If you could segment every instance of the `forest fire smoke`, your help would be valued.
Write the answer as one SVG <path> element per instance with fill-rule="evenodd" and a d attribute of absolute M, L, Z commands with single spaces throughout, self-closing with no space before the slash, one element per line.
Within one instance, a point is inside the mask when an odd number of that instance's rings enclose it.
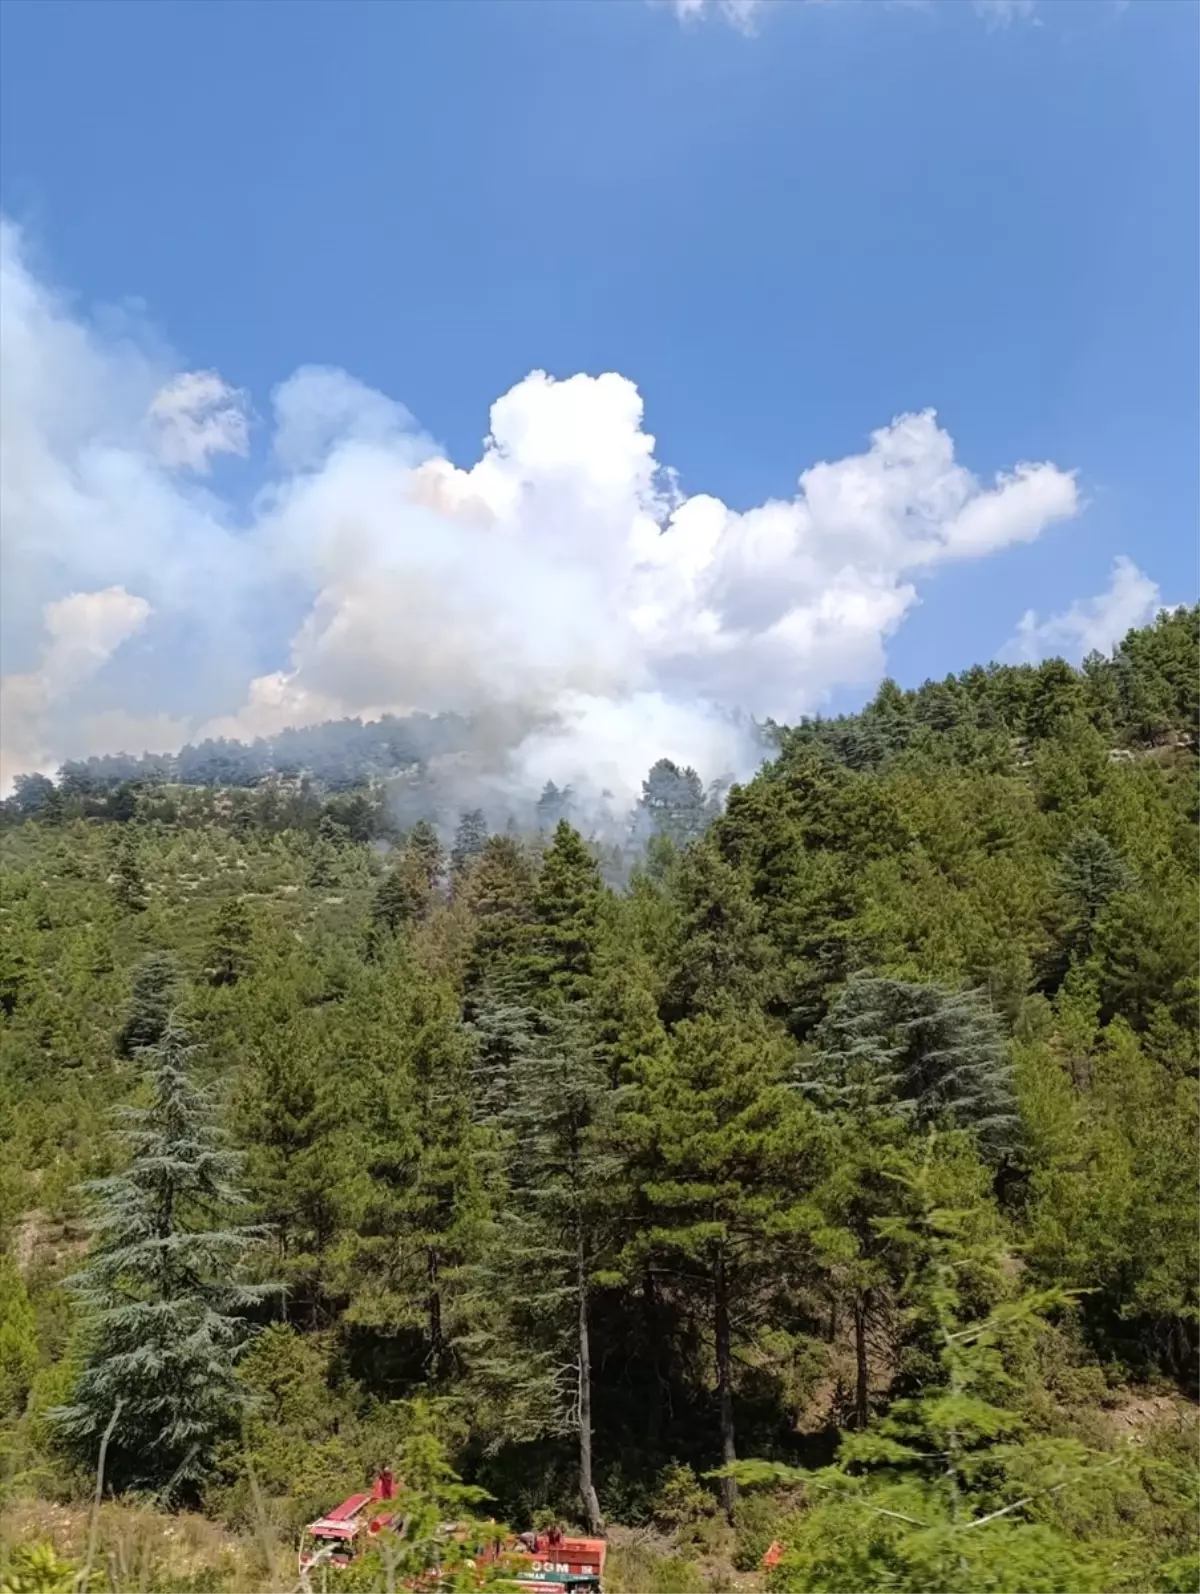
<path fill-rule="evenodd" d="M 208 735 L 247 739 L 332 718 L 410 711 L 455 712 L 511 729 L 511 740 L 488 751 L 510 779 L 534 788 L 549 779 L 629 796 L 657 756 L 696 766 L 706 779 L 749 772 L 762 754 L 752 719 L 791 719 L 816 709 L 836 687 L 869 683 L 883 672 L 885 641 L 917 601 L 916 580 L 950 561 L 983 558 L 1078 511 L 1074 476 L 1050 463 L 1021 464 L 985 485 L 961 464 L 932 411 L 903 415 L 873 433 L 864 452 L 803 470 L 794 496 L 739 512 L 707 493 L 689 494 L 657 459 L 636 385 L 614 372 L 557 379 L 536 370 L 494 402 L 481 456 L 466 470 L 453 465 L 400 404 L 338 370 L 303 367 L 274 390 L 268 417 L 256 419 L 245 396 L 212 372 L 179 372 L 136 327 L 89 324 L 34 275 L 18 231 L 3 228 L 3 453 L 5 714 L 3 778 L 90 752 L 164 750 Z M 80 625 L 86 646 L 63 630 Z"/>

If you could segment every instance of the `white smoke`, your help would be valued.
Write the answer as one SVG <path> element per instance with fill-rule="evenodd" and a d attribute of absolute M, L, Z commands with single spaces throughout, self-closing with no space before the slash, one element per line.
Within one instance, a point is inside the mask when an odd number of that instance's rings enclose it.
<path fill-rule="evenodd" d="M 1163 607 L 1160 588 L 1125 555 L 1115 559 L 1108 588 L 1096 596 L 1075 600 L 1068 608 L 1041 620 L 1034 609 L 1027 610 L 1000 656 L 1013 663 L 1034 663 L 1057 655 L 1077 663 L 1091 652 L 1108 653 L 1131 629 L 1149 624 Z"/>
<path fill-rule="evenodd" d="M 0 468 L 4 541 L 4 669 L 34 673 L 44 644 L 39 611 L 69 593 L 120 592 L 139 607 L 136 658 L 116 643 L 86 678 L 50 685 L 3 756 L 6 782 L 35 755 L 42 768 L 141 724 L 183 739 L 216 734 L 251 737 L 336 716 L 453 710 L 508 727 L 506 779 L 607 788 L 624 801 L 660 755 L 695 765 L 707 779 L 747 771 L 760 756 L 746 716 L 792 719 L 818 708 L 838 686 L 870 683 L 884 671 L 884 643 L 916 602 L 916 580 L 948 561 L 984 557 L 1078 512 L 1074 475 L 1051 464 L 1023 464 L 985 484 L 955 460 L 952 442 L 931 411 L 902 416 L 873 433 L 864 452 L 804 470 L 794 497 L 738 513 L 711 495 L 685 495 L 656 458 L 636 385 L 616 373 L 558 379 L 536 370 L 495 402 L 480 459 L 459 469 L 417 428 L 405 407 L 337 370 L 302 368 L 272 394 L 269 457 L 254 501 L 238 506 L 196 479 L 223 452 L 245 453 L 250 438 L 248 401 L 213 373 L 180 373 L 145 353 L 137 337 L 100 335 L 32 275 L 15 229 L 0 237 L 0 366 L 5 420 Z"/>

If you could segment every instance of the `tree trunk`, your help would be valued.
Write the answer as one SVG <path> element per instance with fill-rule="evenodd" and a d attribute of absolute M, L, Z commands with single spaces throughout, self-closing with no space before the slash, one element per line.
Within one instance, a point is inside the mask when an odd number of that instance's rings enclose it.
<path fill-rule="evenodd" d="M 737 1460 L 732 1391 L 732 1357 L 727 1278 L 724 1255 L 720 1253 L 717 1259 L 714 1283 L 714 1323 L 715 1331 L 718 1410 L 723 1465 L 729 1465 Z M 720 1485 L 722 1505 L 731 1522 L 737 1497 L 737 1486 L 733 1478 L 722 1478 Z"/>
<path fill-rule="evenodd" d="M 444 1369 L 445 1348 L 442 1321 L 442 1307 L 439 1284 L 439 1254 L 436 1247 L 429 1247 L 427 1257 L 427 1276 L 429 1291 L 427 1299 L 429 1350 L 429 1364 L 434 1380 L 441 1378 Z"/>
<path fill-rule="evenodd" d="M 864 1290 L 856 1293 L 854 1307 L 854 1323 L 856 1366 L 855 1412 L 855 1426 L 860 1432 L 866 1428 L 869 1416 L 869 1361 L 866 1330 L 869 1301 L 869 1291 Z"/>
<path fill-rule="evenodd" d="M 593 1479 L 592 1461 L 591 1384 L 587 1286 L 583 1240 L 581 1235 L 577 1244 L 578 1351 L 579 1480 L 581 1497 L 589 1530 L 593 1534 L 602 1534 L 604 1525 L 601 1510 Z"/>
<path fill-rule="evenodd" d="M 660 1447 L 664 1423 L 664 1380 L 662 1375 L 660 1353 L 660 1317 L 657 1291 L 653 1275 L 648 1269 L 643 1273 L 642 1288 L 642 1302 L 649 1360 L 652 1376 L 652 1384 L 646 1421 L 646 1448 L 651 1453 L 656 1453 Z"/>

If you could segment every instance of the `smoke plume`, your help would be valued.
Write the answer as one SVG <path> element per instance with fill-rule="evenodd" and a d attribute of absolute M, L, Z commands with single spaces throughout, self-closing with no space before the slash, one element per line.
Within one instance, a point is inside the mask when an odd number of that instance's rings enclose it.
<path fill-rule="evenodd" d="M 505 780 L 532 788 L 549 779 L 629 798 L 656 757 L 694 765 L 708 779 L 747 772 L 759 758 L 752 718 L 792 719 L 817 709 L 838 686 L 869 683 L 883 672 L 885 643 L 916 601 L 916 581 L 949 561 L 983 558 L 1078 512 L 1074 476 L 1050 463 L 1020 464 L 984 483 L 963 466 L 932 411 L 903 415 L 872 433 L 862 452 L 804 469 L 793 496 L 739 513 L 706 493 L 687 494 L 657 458 L 636 385 L 616 372 L 556 379 L 537 369 L 495 401 L 478 459 L 456 466 L 399 403 L 338 370 L 305 366 L 282 382 L 255 416 L 248 398 L 215 373 L 181 370 L 134 325 L 88 320 L 34 275 L 21 234 L 6 224 L 0 242 L 3 526 L 4 778 L 90 752 L 160 750 L 208 735 L 248 738 L 335 717 L 446 710 L 476 717 L 487 761 Z M 253 474 L 252 493 L 231 488 Z"/>

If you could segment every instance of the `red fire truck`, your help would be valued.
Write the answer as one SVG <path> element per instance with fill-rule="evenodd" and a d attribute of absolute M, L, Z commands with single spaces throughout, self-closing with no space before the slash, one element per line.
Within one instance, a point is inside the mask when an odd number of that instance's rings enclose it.
<path fill-rule="evenodd" d="M 353 1494 L 332 1510 L 308 1525 L 301 1533 L 298 1559 L 301 1582 L 306 1582 L 310 1569 L 320 1564 L 343 1568 L 361 1555 L 375 1536 L 393 1521 L 393 1513 L 389 1508 L 379 1509 L 387 1497 L 381 1490 L 382 1474 L 371 1491 Z"/>
<path fill-rule="evenodd" d="M 476 1558 L 481 1567 L 504 1561 L 509 1572 L 510 1586 L 534 1594 L 601 1594 L 606 1547 L 604 1539 L 569 1536 L 554 1528 L 545 1532 L 499 1537 Z M 363 1554 L 380 1532 L 392 1525 L 396 1515 L 394 1482 L 385 1468 L 370 1491 L 353 1494 L 334 1509 L 309 1524 L 301 1534 L 298 1559 L 301 1587 L 311 1587 L 311 1573 L 321 1565 L 344 1568 Z M 463 1531 L 456 1524 L 446 1524 L 441 1532 L 450 1540 Z"/>
<path fill-rule="evenodd" d="M 556 1528 L 540 1534 L 524 1534 L 506 1543 L 502 1551 L 513 1564 L 515 1582 L 519 1588 L 547 1594 L 574 1594 L 579 1591 L 601 1594 L 606 1542 L 600 1538 L 567 1536 Z"/>

